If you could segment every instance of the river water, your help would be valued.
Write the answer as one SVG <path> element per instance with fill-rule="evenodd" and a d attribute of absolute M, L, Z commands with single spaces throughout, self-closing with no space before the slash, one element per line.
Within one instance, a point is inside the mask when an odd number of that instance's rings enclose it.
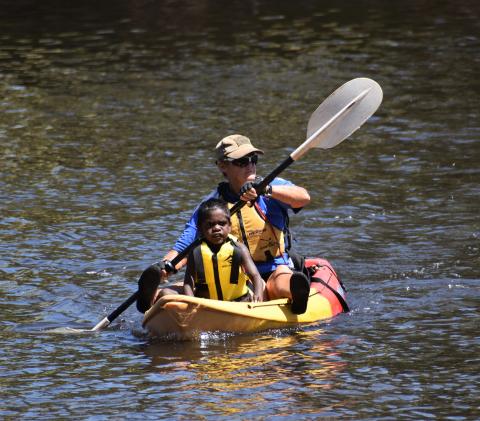
<path fill-rule="evenodd" d="M 0 418 L 5 419 L 393 419 L 434 419 L 471 420 L 480 418 L 479 344 L 480 266 L 480 160 L 479 7 L 476 1 L 275 1 L 75 1 L 2 1 L 0 43 Z M 202 335 L 191 341 L 149 338 L 141 328 L 141 316 L 132 306 L 104 332 L 73 334 L 64 328 L 91 328 L 135 291 L 140 272 L 170 249 L 194 205 L 221 179 L 211 156 L 213 145 L 226 134 L 242 132 L 267 151 L 257 168 L 262 175 L 271 170 L 304 140 L 310 114 L 339 85 L 356 77 L 371 77 L 384 88 L 384 101 L 377 113 L 357 133 L 331 151 L 313 150 L 282 175 L 311 191 L 312 203 L 292 219 L 297 251 L 330 259 L 348 288 L 351 313 L 305 328 L 248 335 Z"/>

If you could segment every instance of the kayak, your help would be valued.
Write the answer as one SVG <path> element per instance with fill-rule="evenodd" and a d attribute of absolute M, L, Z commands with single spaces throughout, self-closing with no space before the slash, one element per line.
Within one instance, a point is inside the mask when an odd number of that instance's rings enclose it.
<path fill-rule="evenodd" d="M 161 336 L 173 334 L 183 337 L 190 337 L 203 332 L 220 332 L 249 333 L 272 329 L 286 328 L 309 324 L 332 318 L 342 312 L 348 312 L 348 306 L 345 300 L 346 292 L 336 272 L 327 260 L 319 258 L 307 258 L 304 265 L 311 270 L 311 288 L 306 312 L 300 315 L 294 314 L 290 311 L 290 301 L 285 298 L 256 303 L 224 301 L 180 295 L 168 295 L 161 298 L 145 313 L 142 325 L 152 336 Z"/>

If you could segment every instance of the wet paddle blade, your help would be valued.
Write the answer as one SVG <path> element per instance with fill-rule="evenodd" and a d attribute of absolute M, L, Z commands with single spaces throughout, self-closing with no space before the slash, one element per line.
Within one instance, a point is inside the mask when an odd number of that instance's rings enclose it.
<path fill-rule="evenodd" d="M 357 78 L 346 83 L 333 92 L 313 113 L 308 123 L 307 132 L 307 140 L 292 154 L 292 158 L 296 160 L 302 156 L 307 150 L 313 147 L 325 149 L 333 148 L 348 137 L 372 116 L 381 104 L 383 97 L 383 93 L 379 84 L 371 79 L 367 78 Z"/>
<path fill-rule="evenodd" d="M 94 330 L 92 329 L 80 329 L 68 327 L 57 327 L 59 328 L 50 329 L 45 332 L 52 333 L 64 334 L 83 333 L 91 332 Z"/>

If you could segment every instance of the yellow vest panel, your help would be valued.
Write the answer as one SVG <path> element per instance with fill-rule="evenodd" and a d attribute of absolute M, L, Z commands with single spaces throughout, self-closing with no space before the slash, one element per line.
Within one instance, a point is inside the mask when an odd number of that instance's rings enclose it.
<path fill-rule="evenodd" d="M 195 280 L 196 284 L 206 284 L 208 288 L 209 298 L 214 299 L 228 301 L 232 301 L 241 297 L 248 293 L 247 282 L 248 278 L 241 265 L 241 252 L 235 244 L 233 238 L 229 238 L 221 247 L 217 254 L 212 251 L 206 242 L 202 242 L 194 252 L 195 266 Z"/>
<path fill-rule="evenodd" d="M 245 206 L 236 214 L 231 217 L 232 225 L 232 234 L 247 246 L 254 261 L 257 262 L 264 262 L 272 260 L 276 257 L 281 256 L 285 251 L 285 241 L 283 231 L 275 227 L 260 215 L 255 206 Z M 229 208 L 234 205 L 229 204 Z"/>

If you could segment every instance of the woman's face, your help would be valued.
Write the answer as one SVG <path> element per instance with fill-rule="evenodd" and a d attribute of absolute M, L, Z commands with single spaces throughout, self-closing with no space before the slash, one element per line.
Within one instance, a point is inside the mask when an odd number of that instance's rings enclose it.
<path fill-rule="evenodd" d="M 219 245 L 223 244 L 231 231 L 231 224 L 229 219 L 223 210 L 217 208 L 210 211 L 207 217 L 201 224 L 200 228 L 202 236 L 210 243 L 214 245 Z"/>
<path fill-rule="evenodd" d="M 245 183 L 248 181 L 254 181 L 256 176 L 256 163 L 251 162 L 246 165 L 242 166 L 235 165 L 234 163 L 226 161 L 219 161 L 218 166 L 221 171 L 225 176 L 231 185 L 234 191 L 237 193 L 243 185 Z"/>

